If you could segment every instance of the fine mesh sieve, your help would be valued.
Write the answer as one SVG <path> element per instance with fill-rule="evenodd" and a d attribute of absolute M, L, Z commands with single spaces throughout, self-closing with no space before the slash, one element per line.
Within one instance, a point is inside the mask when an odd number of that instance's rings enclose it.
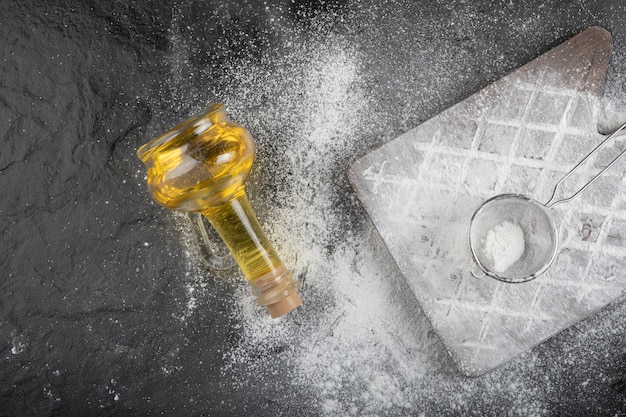
<path fill-rule="evenodd" d="M 603 147 L 607 142 L 623 132 L 626 127 L 625 123 L 605 139 L 559 180 L 555 186 L 550 200 L 545 204 L 519 194 L 504 194 L 493 197 L 483 203 L 475 212 L 470 223 L 469 240 L 471 252 L 477 265 L 483 273 L 501 281 L 518 283 L 532 280 L 547 270 L 556 257 L 559 243 L 556 224 L 548 209 L 558 204 L 570 201 L 582 192 L 611 167 L 626 153 L 626 148 L 605 167 L 581 187 L 569 196 L 560 199 L 556 198 L 558 190 L 565 181 Z M 503 230 L 503 225 L 508 225 L 510 230 L 521 230 L 523 237 L 519 236 L 519 242 L 511 242 L 512 238 L 501 233 L 499 240 L 491 237 L 497 234 L 493 231 Z M 511 256 L 510 263 L 499 262 L 498 256 Z M 513 252 L 516 244 L 524 245 L 520 253 Z M 499 251 L 494 251 L 494 244 L 500 244 L 504 247 Z"/>

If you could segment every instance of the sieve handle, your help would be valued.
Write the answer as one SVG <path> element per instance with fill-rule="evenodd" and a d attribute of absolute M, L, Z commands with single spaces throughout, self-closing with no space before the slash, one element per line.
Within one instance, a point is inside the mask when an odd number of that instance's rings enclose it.
<path fill-rule="evenodd" d="M 586 161 L 598 152 L 607 142 L 617 136 L 620 132 L 626 128 L 626 122 L 600 143 L 557 182 L 554 188 L 551 199 L 544 205 L 549 208 L 561 203 L 567 202 L 572 200 L 592 184 L 598 178 L 615 164 L 626 152 L 626 148 L 604 168 L 573 194 L 570 196 L 559 200 L 555 200 L 557 192 L 564 181 L 568 179 L 580 166 L 584 165 Z"/>

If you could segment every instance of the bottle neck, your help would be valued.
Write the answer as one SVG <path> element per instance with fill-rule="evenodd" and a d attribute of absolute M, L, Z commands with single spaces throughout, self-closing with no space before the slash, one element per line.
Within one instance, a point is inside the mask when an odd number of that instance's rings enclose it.
<path fill-rule="evenodd" d="M 257 218 L 251 208 L 242 186 L 231 200 L 220 206 L 205 209 L 201 212 L 211 223 L 227 246 L 246 277 L 251 282 L 258 278 L 279 268 L 283 263 L 262 230 Z"/>
<path fill-rule="evenodd" d="M 301 300 L 296 291 L 299 285 L 298 281 L 294 279 L 290 271 L 286 268 L 262 230 L 250 206 L 242 186 L 234 198 L 224 205 L 206 209 L 201 213 L 206 216 L 223 240 L 252 287 L 252 292 L 257 298 L 259 304 L 267 307 L 270 314 L 273 318 L 279 317 L 289 312 L 301 304 Z"/>

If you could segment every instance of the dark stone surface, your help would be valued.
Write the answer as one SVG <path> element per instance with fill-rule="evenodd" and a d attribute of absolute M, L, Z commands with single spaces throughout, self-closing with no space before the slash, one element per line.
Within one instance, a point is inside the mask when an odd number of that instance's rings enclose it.
<path fill-rule="evenodd" d="M 241 2 L 193 1 L 1 1 L 0 6 L 0 228 L 0 416 L 101 415 L 318 415 L 324 410 L 305 383 L 298 388 L 288 384 L 294 371 L 282 358 L 290 345 L 260 346 L 257 359 L 276 358 L 275 364 L 260 371 L 251 363 L 241 363 L 224 372 L 224 355 L 244 337 L 232 298 L 240 284 L 236 272 L 220 273 L 206 271 L 208 290 L 197 313 L 187 318 L 183 327 L 179 318 L 186 295 L 180 281 L 186 267 L 172 215 L 152 202 L 143 183 L 144 170 L 133 153 L 140 144 L 204 105 L 230 96 L 233 118 L 250 128 L 259 143 L 259 161 L 277 161 L 257 168 L 251 179 L 250 194 L 262 215 L 272 212 L 272 202 L 261 197 L 281 189 L 282 179 L 299 174 L 279 169 L 289 131 L 297 130 L 299 121 L 286 112 L 275 115 L 285 121 L 281 134 L 254 120 L 261 107 L 275 106 L 272 95 L 245 95 L 246 81 L 228 78 L 229 70 L 247 61 L 272 69 L 272 58 L 291 51 L 282 50 L 288 38 L 304 49 L 329 32 L 362 55 L 360 86 L 370 96 L 370 110 L 378 116 L 345 151 L 337 163 L 335 206 L 346 234 L 367 227 L 344 174 L 350 162 L 521 65 L 588 26 L 598 23 L 613 33 L 615 49 L 607 86 L 608 94 L 617 103 L 626 101 L 626 8 L 621 0 L 495 2 L 491 1 L 323 1 Z M 615 415 L 624 412 L 625 382 L 624 330 L 608 332 L 607 321 L 623 321 L 626 309 L 619 303 L 590 322 L 540 347 L 534 368 L 522 372 L 523 378 L 557 387 L 542 399 L 549 415 Z M 482 384 L 443 372 L 440 397 L 432 387 L 424 397 L 416 387 L 412 397 L 414 414 L 455 415 L 446 407 L 453 397 L 465 415 L 503 414 L 508 403 L 481 398 Z M 583 343 L 599 343 L 598 350 L 568 351 L 569 343 Z M 420 73 L 410 66 L 419 59 L 428 70 Z M 585 337 L 596 322 L 605 331 Z M 323 311 L 324 305 L 311 303 L 308 312 Z M 281 86 L 298 85 L 298 80 L 284 79 Z M 393 407 L 379 412 L 396 414 Z M 178 64 L 178 78 L 170 75 Z M 285 93 L 297 97 L 297 88 Z"/>

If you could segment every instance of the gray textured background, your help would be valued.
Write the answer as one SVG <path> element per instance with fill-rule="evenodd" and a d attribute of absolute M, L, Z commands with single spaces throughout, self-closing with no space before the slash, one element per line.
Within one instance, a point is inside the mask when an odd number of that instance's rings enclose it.
<path fill-rule="evenodd" d="M 257 164 L 247 189 L 261 219 L 270 217 L 280 203 L 264 196 L 282 193 L 292 179 L 312 174 L 305 167 L 285 170 L 285 153 L 302 120 L 276 97 L 290 104 L 299 100 L 298 82 L 284 65 L 285 44 L 314 52 L 320 39 L 340 38 L 339 47 L 359 55 L 358 88 L 367 92 L 371 120 L 333 157 L 328 180 L 332 187 L 333 234 L 320 243 L 314 235 L 302 237 L 332 253 L 347 236 L 372 236 L 358 246 L 365 255 L 381 251 L 380 243 L 347 181 L 346 170 L 350 163 L 591 25 L 602 25 L 614 35 L 614 50 L 605 90 L 612 107 L 626 109 L 626 5 L 620 0 L 532 1 L 397 1 L 317 2 L 309 1 L 257 2 L 59 1 L 3 1 L 0 5 L 0 156 L 0 249 L 0 415 L 319 415 L 329 409 L 313 385 L 292 382 L 301 347 L 293 348 L 298 331 L 285 338 L 290 343 L 262 345 L 225 371 L 224 358 L 247 338 L 233 298 L 242 284 L 233 273 L 205 272 L 207 290 L 183 327 L 179 318 L 188 287 L 181 284 L 189 258 L 182 256 L 177 217 L 151 202 L 143 183 L 143 168 L 133 154 L 138 145 L 212 101 L 225 101 L 233 118 L 249 128 L 258 142 Z M 407 379 L 402 402 L 373 405 L 375 399 L 358 396 L 366 381 L 346 382 L 333 398 L 337 413 L 433 415 L 620 415 L 626 408 L 626 357 L 624 352 L 626 305 L 618 303 L 533 350 L 528 356 L 481 379 L 467 379 L 455 372 L 442 347 L 431 336 L 426 356 L 431 365 L 421 378 Z M 303 289 L 305 308 L 294 318 L 303 329 L 313 329 L 325 320 L 326 302 Z M 399 298 L 398 304 L 408 322 L 415 321 L 419 335 L 429 330 L 411 299 Z M 234 67 L 265 68 L 265 74 L 250 72 L 246 80 L 231 77 Z M 266 82 L 271 73 L 280 90 L 249 88 Z M 301 263 L 296 272 L 310 283 L 316 280 Z M 404 287 L 397 273 L 390 279 L 400 295 Z M 271 123 L 257 118 L 273 111 Z"/>

